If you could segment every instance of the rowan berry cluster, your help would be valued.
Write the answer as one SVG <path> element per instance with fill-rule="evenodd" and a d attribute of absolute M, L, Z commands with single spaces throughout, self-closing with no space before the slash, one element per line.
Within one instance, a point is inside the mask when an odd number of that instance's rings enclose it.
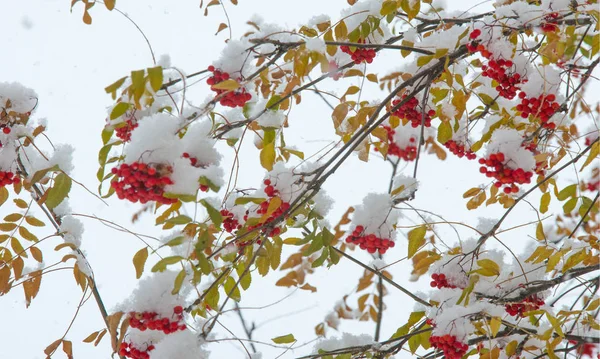
<path fill-rule="evenodd" d="M 370 48 L 357 48 L 353 51 L 351 51 L 350 46 L 343 45 L 339 47 L 341 51 L 350 55 L 355 64 L 359 64 L 364 62 L 371 63 L 375 57 L 376 53 L 374 49 Z M 357 42 L 360 44 L 364 44 L 365 40 L 360 38 Z"/>
<path fill-rule="evenodd" d="M 481 34 L 481 30 L 475 29 L 470 34 L 471 43 L 467 44 L 467 47 L 470 52 L 479 52 L 484 58 L 488 59 L 487 64 L 482 66 L 482 76 L 495 80 L 497 82 L 496 89 L 501 96 L 511 100 L 516 96 L 518 89 L 518 84 L 519 85 L 528 81 L 522 78 L 520 74 L 514 72 L 514 63 L 510 60 L 492 58 L 492 53 L 486 49 L 484 45 L 478 43 L 476 40 Z"/>
<path fill-rule="evenodd" d="M 509 304 L 505 305 L 505 310 L 509 315 L 514 316 L 524 317 L 524 313 L 535 310 L 539 309 L 543 305 L 545 304 L 544 300 L 534 295 L 524 299 L 522 302 L 518 303 Z"/>
<path fill-rule="evenodd" d="M 475 153 L 470 150 L 465 150 L 465 148 L 464 144 L 460 144 L 453 140 L 450 140 L 443 144 L 451 152 L 460 158 L 466 156 L 468 160 L 472 160 L 477 157 Z"/>
<path fill-rule="evenodd" d="M 12 172 L 8 171 L 0 171 L 0 187 L 4 187 L 8 185 L 15 184 L 19 183 L 21 179 Z"/>
<path fill-rule="evenodd" d="M 225 230 L 229 233 L 233 233 L 233 232 L 242 228 L 242 226 L 235 217 L 233 213 L 226 209 L 221 209 L 220 213 L 223 219 L 223 226 Z"/>
<path fill-rule="evenodd" d="M 238 107 L 242 107 L 253 97 L 243 88 L 240 90 L 233 91 L 225 90 L 214 88 L 214 85 L 230 79 L 229 73 L 221 71 L 217 69 L 212 65 L 208 67 L 208 71 L 212 72 L 213 76 L 209 77 L 207 80 L 207 84 L 211 86 L 211 90 L 215 92 L 217 96 L 221 95 L 219 102 L 222 106 L 232 107 L 233 108 Z"/>
<path fill-rule="evenodd" d="M 394 247 L 395 243 L 389 239 L 384 239 L 380 238 L 373 234 L 364 234 L 364 226 L 358 225 L 354 230 L 351 235 L 346 238 L 346 243 L 351 243 L 357 245 L 362 249 L 367 251 L 372 254 L 378 251 L 381 254 L 385 254 L 388 249 Z"/>
<path fill-rule="evenodd" d="M 279 196 L 279 191 L 274 187 L 269 179 L 264 180 L 265 187 L 264 192 L 269 198 L 259 204 L 259 208 L 257 209 L 256 213 L 262 215 L 268 214 L 270 206 L 275 197 Z M 282 202 L 280 206 L 271 213 L 263 223 L 258 224 L 247 227 L 249 231 L 271 222 L 281 215 L 290 208 L 290 203 L 286 202 Z M 271 229 L 265 234 L 270 237 L 279 235 L 281 232 L 281 227 L 276 227 Z M 244 217 L 245 222 L 248 219 L 249 211 L 247 211 Z"/>
<path fill-rule="evenodd" d="M 468 345 L 457 340 L 455 336 L 447 334 L 443 336 L 430 336 L 429 340 L 432 347 L 443 351 L 445 358 L 450 359 L 459 359 L 466 353 L 468 349 Z"/>
<path fill-rule="evenodd" d="M 119 355 L 123 357 L 134 359 L 149 359 L 150 357 L 149 352 L 155 349 L 154 345 L 150 345 L 144 350 L 137 349 L 132 343 L 122 342 L 119 349 Z"/>
<path fill-rule="evenodd" d="M 541 24 L 541 28 L 543 32 L 554 32 L 558 31 L 557 19 L 559 18 L 559 15 L 556 11 L 544 16 L 543 22 Z"/>
<path fill-rule="evenodd" d="M 386 130 L 387 134 L 388 144 L 388 149 L 387 154 L 389 155 L 396 156 L 406 161 L 412 161 L 416 159 L 417 153 L 417 148 L 414 144 L 415 140 L 414 138 L 410 138 L 409 142 L 414 143 L 407 146 L 403 149 L 398 146 L 394 141 L 395 130 L 388 126 L 381 126 Z M 375 148 L 376 152 L 379 149 Z"/>
<path fill-rule="evenodd" d="M 173 310 L 173 316 L 176 320 L 172 320 L 168 318 L 159 318 L 156 312 L 129 312 L 130 326 L 141 331 L 150 330 L 155 330 L 164 332 L 165 334 L 169 334 L 186 329 L 186 325 L 182 323 L 183 317 L 183 306 L 176 306 Z"/>
<path fill-rule="evenodd" d="M 422 109 L 418 107 L 419 105 L 419 100 L 413 96 L 412 98 L 402 105 L 402 106 L 392 113 L 393 115 L 403 119 L 409 120 L 411 122 L 411 126 L 414 128 L 420 127 L 422 123 L 426 127 L 431 127 L 431 117 L 436 115 L 435 110 L 431 109 L 424 113 L 424 122 L 423 119 L 423 113 Z M 406 93 L 401 99 L 397 99 L 392 102 L 392 106 L 396 106 L 398 104 L 407 97 Z"/>
<path fill-rule="evenodd" d="M 488 159 L 483 158 L 479 159 L 479 163 L 484 165 L 480 167 L 480 173 L 484 174 L 488 177 L 496 179 L 494 186 L 499 188 L 505 186 L 503 190 L 506 194 L 519 192 L 517 184 L 521 184 L 530 183 L 533 175 L 532 171 L 526 171 L 521 168 L 512 169 L 505 165 L 508 162 L 502 152 L 490 154 Z"/>
<path fill-rule="evenodd" d="M 430 282 L 430 286 L 433 288 L 440 288 L 438 289 L 445 288 L 453 288 L 451 289 L 458 288 L 454 285 L 451 285 L 448 281 L 444 273 L 433 273 L 431 277 L 432 281 Z"/>
<path fill-rule="evenodd" d="M 114 188 L 119 199 L 126 199 L 134 203 L 138 202 L 143 203 L 150 201 L 155 201 L 164 204 L 171 204 L 176 202 L 176 199 L 164 197 L 164 187 L 174 183 L 168 176 L 172 171 L 171 166 L 161 165 L 151 165 L 139 162 L 135 162 L 129 165 L 124 163 L 119 166 L 112 169 L 112 173 L 119 179 L 110 183 L 113 188 Z"/>
<path fill-rule="evenodd" d="M 517 111 L 521 112 L 520 116 L 523 118 L 528 118 L 531 114 L 535 118 L 539 118 L 543 127 L 549 129 L 553 129 L 557 126 L 553 123 L 548 123 L 549 119 L 554 115 L 561 106 L 556 102 L 556 96 L 552 94 L 542 95 L 536 98 L 527 98 L 527 95 L 523 91 L 518 95 L 522 102 L 516 106 Z"/>
<path fill-rule="evenodd" d="M 576 350 L 577 354 L 581 357 L 586 356 L 592 358 L 592 357 L 594 353 L 594 347 L 599 344 L 589 343 L 580 343 Z M 573 340 L 569 340 L 570 345 L 571 344 L 576 345 L 578 344 L 578 342 Z"/>
<path fill-rule="evenodd" d="M 131 134 L 133 130 L 139 126 L 138 123 L 131 119 L 130 119 L 126 121 L 124 126 L 116 128 L 115 131 L 115 135 L 124 142 L 129 142 L 131 139 Z"/>

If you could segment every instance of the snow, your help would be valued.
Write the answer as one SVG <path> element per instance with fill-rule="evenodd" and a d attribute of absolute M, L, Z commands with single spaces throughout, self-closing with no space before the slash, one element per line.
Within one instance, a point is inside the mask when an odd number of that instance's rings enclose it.
<path fill-rule="evenodd" d="M 146 311 L 155 312 L 162 317 L 170 317 L 173 313 L 173 307 L 185 304 L 185 296 L 190 292 L 191 287 L 184 284 L 178 294 L 175 295 L 171 294 L 174 284 L 175 279 L 179 272 L 169 270 L 165 270 L 167 271 L 154 273 L 140 280 L 128 299 L 117 305 L 116 311 L 130 312 L 131 311 L 142 312 Z"/>
<path fill-rule="evenodd" d="M 16 82 L 9 83 L 5 82 L 0 82 L 0 107 L 9 111 L 13 111 L 19 113 L 25 113 L 34 110 L 37 104 L 37 100 L 38 96 L 36 92 Z"/>
<path fill-rule="evenodd" d="M 78 219 L 70 215 L 66 215 L 61 218 L 60 231 L 63 235 L 65 242 L 74 244 L 78 248 L 80 247 L 83 233 L 84 231 L 83 223 Z"/>
<path fill-rule="evenodd" d="M 494 131 L 487 147 L 486 157 L 494 153 L 502 152 L 505 157 L 505 164 L 512 169 L 521 168 L 526 171 L 532 171 L 535 167 L 536 163 L 533 152 L 527 150 L 521 146 L 523 139 L 518 131 L 514 129 L 501 128 Z"/>
<path fill-rule="evenodd" d="M 162 164 L 169 163 L 172 159 L 180 157 L 183 153 L 180 140 L 176 134 L 182 123 L 181 119 L 162 113 L 157 113 L 143 119 L 132 133 L 131 142 L 126 145 L 125 150 L 125 163 L 130 164 L 134 162 L 138 162 Z"/>
<path fill-rule="evenodd" d="M 348 333 L 342 333 L 342 338 L 336 337 L 329 339 L 324 339 L 318 342 L 315 346 L 313 352 L 316 353 L 320 350 L 331 351 L 342 348 L 353 346 L 369 345 L 374 343 L 372 336 L 365 334 L 355 335 Z"/>
<path fill-rule="evenodd" d="M 393 187 L 393 191 L 403 186 L 404 189 L 398 193 L 393 196 L 396 198 L 404 198 L 409 196 L 417 190 L 419 186 L 418 182 L 415 178 L 407 176 L 403 174 L 399 174 L 394 178 Z"/>
<path fill-rule="evenodd" d="M 393 240 L 396 238 L 396 232 L 393 226 L 397 221 L 399 217 L 399 212 L 393 208 L 393 202 L 390 194 L 382 194 L 370 193 L 363 199 L 363 203 L 356 208 L 352 218 L 352 227 L 349 231 L 353 231 L 356 226 L 363 225 L 365 234 L 374 234 L 378 237 Z"/>
<path fill-rule="evenodd" d="M 526 93 L 528 98 L 536 98 L 542 95 L 552 94 L 557 95 L 556 103 L 557 102 L 561 103 L 561 99 L 562 95 L 559 95 L 560 86 L 561 84 L 560 71 L 553 66 L 550 65 L 546 66 L 538 66 L 528 74 L 528 82 L 522 85 L 521 90 Z"/>
<path fill-rule="evenodd" d="M 307 50 L 321 53 L 326 53 L 326 45 L 324 40 L 320 38 L 316 37 L 308 39 L 304 42 Z"/>
<path fill-rule="evenodd" d="M 169 334 L 163 339 L 155 344 L 155 348 L 151 353 L 151 358 L 154 359 L 205 359 L 209 358 L 209 352 L 201 348 L 201 342 L 198 335 L 189 330 L 185 330 Z"/>

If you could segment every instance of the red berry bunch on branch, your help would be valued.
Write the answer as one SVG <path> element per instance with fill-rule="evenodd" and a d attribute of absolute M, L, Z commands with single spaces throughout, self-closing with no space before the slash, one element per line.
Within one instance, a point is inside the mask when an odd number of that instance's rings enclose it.
<path fill-rule="evenodd" d="M 242 228 L 242 226 L 234 216 L 234 214 L 228 210 L 224 209 L 220 211 L 220 213 L 223 218 L 223 226 L 225 230 L 229 233 L 233 233 L 233 232 Z"/>
<path fill-rule="evenodd" d="M 443 144 L 447 148 L 448 148 L 450 152 L 461 158 L 465 156 L 468 158 L 466 159 L 472 160 L 476 158 L 477 157 L 475 153 L 470 150 L 465 150 L 465 148 L 464 144 L 460 144 L 453 140 L 450 140 Z"/>
<path fill-rule="evenodd" d="M 435 348 L 443 351 L 445 358 L 452 359 L 459 359 L 466 353 L 468 349 L 468 344 L 457 341 L 456 337 L 447 334 L 443 336 L 434 336 L 432 335 L 429 339 L 431 346 Z"/>
<path fill-rule="evenodd" d="M 448 281 L 444 273 L 433 273 L 431 277 L 432 281 L 430 282 L 430 286 L 433 288 L 440 288 L 438 289 L 445 288 L 453 288 L 451 289 L 458 288 L 454 285 L 451 285 Z"/>
<path fill-rule="evenodd" d="M 138 202 L 143 203 L 150 201 L 155 201 L 164 204 L 171 204 L 176 202 L 176 199 L 164 197 L 164 187 L 173 183 L 169 176 L 172 171 L 170 166 L 160 164 L 156 166 L 138 162 L 135 162 L 130 165 L 124 163 L 119 166 L 112 169 L 112 173 L 119 179 L 110 183 L 115 190 L 119 199 L 126 199 L 134 203 Z"/>
<path fill-rule="evenodd" d="M 523 118 L 527 118 L 531 115 L 535 118 L 539 118 L 543 127 L 549 129 L 555 129 L 556 125 L 553 123 L 548 123 L 549 119 L 557 112 L 560 106 L 556 101 L 556 96 L 552 94 L 542 95 L 536 98 L 527 98 L 526 93 L 522 92 L 518 95 L 522 102 L 516 106 L 517 111 L 521 112 L 520 116 Z"/>
<path fill-rule="evenodd" d="M 137 122 L 134 122 L 134 119 L 130 119 L 125 122 L 125 125 L 116 128 L 115 131 L 115 135 L 124 142 L 129 142 L 131 139 L 131 134 L 133 130 L 139 126 Z"/>
<path fill-rule="evenodd" d="M 269 208 L 275 197 L 278 197 L 279 191 L 274 187 L 269 179 L 264 180 L 265 187 L 264 191 L 269 198 L 259 204 L 259 208 L 257 209 L 256 213 L 264 216 L 269 213 Z M 249 226 L 248 229 L 249 231 L 271 222 L 281 215 L 290 208 L 290 203 L 281 201 L 280 206 L 273 211 L 265 220 L 258 224 Z M 265 234 L 270 237 L 279 235 L 281 232 L 281 228 L 275 227 Z M 244 216 L 244 220 L 247 220 L 249 212 Z"/>
<path fill-rule="evenodd" d="M 496 89 L 501 96 L 511 100 L 515 97 L 518 90 L 518 85 L 527 82 L 527 80 L 522 78 L 520 74 L 516 73 L 513 68 L 515 66 L 511 60 L 499 59 L 492 58 L 492 53 L 486 49 L 484 45 L 478 43 L 476 40 L 481 34 L 481 30 L 475 29 L 470 34 L 470 39 L 473 40 L 467 47 L 470 52 L 479 52 L 484 58 L 488 59 L 488 63 L 482 66 L 482 76 L 487 77 L 497 82 Z"/>
<path fill-rule="evenodd" d="M 411 126 L 414 128 L 420 127 L 422 122 L 426 128 L 431 126 L 431 117 L 436 115 L 436 111 L 432 109 L 425 111 L 424 122 L 423 119 L 423 113 L 422 108 L 419 107 L 419 100 L 413 96 L 412 98 L 402 105 L 402 106 L 392 113 L 393 115 L 403 119 L 409 120 L 411 122 Z M 392 102 L 392 106 L 396 106 L 398 104 L 403 100 L 397 99 Z M 408 96 L 406 94 L 401 98 L 404 99 Z"/>
<path fill-rule="evenodd" d="M 387 132 L 388 144 L 389 142 L 387 154 L 392 156 L 396 156 L 406 161 L 412 161 L 416 159 L 417 153 L 417 147 L 414 145 L 415 139 L 411 137 L 409 141 L 413 144 L 407 146 L 403 149 L 398 146 L 394 141 L 395 130 L 388 126 L 382 126 Z"/>
<path fill-rule="evenodd" d="M 351 243 L 357 245 L 362 249 L 367 251 L 372 254 L 378 251 L 381 254 L 385 254 L 388 249 L 395 246 L 394 240 L 387 239 L 383 239 L 378 237 L 374 234 L 364 234 L 364 226 L 358 225 L 354 230 L 351 235 L 346 238 L 346 243 Z"/>
<path fill-rule="evenodd" d="M 543 32 L 554 32 L 558 31 L 557 19 L 558 19 L 560 15 L 556 12 L 552 12 L 544 17 L 543 21 L 541 25 L 541 28 Z"/>
<path fill-rule="evenodd" d="M 141 331 L 150 330 L 155 330 L 164 332 L 165 334 L 169 334 L 186 329 L 186 325 L 182 323 L 183 319 L 183 306 L 176 306 L 173 310 L 173 316 L 176 320 L 172 320 L 168 318 L 159 318 L 156 312 L 129 312 L 130 322 L 130 326 Z"/>
<path fill-rule="evenodd" d="M 155 349 L 154 345 L 149 345 L 145 350 L 141 350 L 135 347 L 132 343 L 122 342 L 119 349 L 119 355 L 123 357 L 134 359 L 149 359 L 150 357 L 149 352 Z"/>
<path fill-rule="evenodd" d="M 341 51 L 350 55 L 355 64 L 359 64 L 364 62 L 371 63 L 375 57 L 376 53 L 374 49 L 370 48 L 357 48 L 353 51 L 351 51 L 350 46 L 343 45 L 339 47 Z M 365 40 L 360 38 L 357 42 L 360 44 L 364 44 Z"/>
<path fill-rule="evenodd" d="M 19 183 L 21 179 L 12 172 L 8 171 L 0 171 L 0 187 L 4 187 L 8 185 L 15 184 Z"/>
<path fill-rule="evenodd" d="M 503 153 L 501 152 L 490 154 L 488 159 L 483 158 L 479 159 L 479 163 L 483 165 L 480 168 L 480 172 L 484 174 L 488 177 L 496 179 L 495 186 L 499 188 L 505 186 L 503 190 L 506 194 L 519 192 L 517 184 L 521 184 L 530 183 L 534 172 L 522 170 L 522 168 L 512 169 L 506 165 L 507 162 Z"/>
<path fill-rule="evenodd" d="M 539 309 L 543 305 L 545 304 L 544 300 L 534 295 L 524 299 L 523 301 L 519 303 L 508 304 L 504 307 L 507 313 L 512 316 L 524 317 L 524 313 L 535 310 Z"/>
<path fill-rule="evenodd" d="M 214 88 L 214 85 L 230 79 L 229 73 L 220 71 L 212 65 L 208 67 L 208 71 L 212 72 L 213 76 L 209 77 L 207 80 L 207 84 L 211 86 L 211 90 L 215 92 L 217 96 L 221 95 L 219 102 L 222 106 L 233 107 L 231 108 L 239 107 L 243 107 L 252 97 L 243 87 L 241 90 L 231 91 Z"/>

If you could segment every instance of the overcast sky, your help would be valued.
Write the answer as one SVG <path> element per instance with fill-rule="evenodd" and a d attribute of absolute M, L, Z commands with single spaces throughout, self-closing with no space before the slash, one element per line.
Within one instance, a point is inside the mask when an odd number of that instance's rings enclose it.
<path fill-rule="evenodd" d="M 48 134 L 54 143 L 69 143 L 76 148 L 74 178 L 96 192 L 97 152 L 101 146 L 100 135 L 111 100 L 103 88 L 134 70 L 152 66 L 152 59 L 144 38 L 126 18 L 99 5 L 92 10 L 93 26 L 83 24 L 79 5 L 70 13 L 68 0 L 41 0 L 19 1 L 0 0 L 3 52 L 0 61 L 0 80 L 17 81 L 35 90 L 39 96 L 38 117 L 48 117 Z M 340 265 L 329 269 L 319 269 L 308 281 L 319 288 L 316 294 L 276 287 L 272 284 L 285 273 L 276 271 L 264 279 L 254 274 L 252 286 L 241 303 L 247 320 L 256 322 L 255 338 L 270 342 L 270 338 L 292 332 L 299 341 L 298 346 L 315 338 L 313 329 L 345 294 L 352 291 L 363 270 L 343 261 Z M 218 56 L 228 34 L 227 30 L 214 37 L 218 24 L 226 20 L 220 7 L 212 7 L 207 18 L 198 7 L 200 1 L 118 0 L 117 7 L 129 15 L 146 34 L 156 55 L 169 54 L 172 65 L 188 73 L 204 69 Z M 71 271 L 58 271 L 44 276 L 40 293 L 29 309 L 25 309 L 22 291 L 18 289 L 0 299 L 2 358 L 44 358 L 43 349 L 64 333 L 77 307 L 82 292 L 74 283 Z M 420 190 L 412 205 L 441 214 L 447 219 L 476 225 L 478 216 L 495 218 L 499 212 L 495 209 L 482 209 L 475 214 L 466 210 L 462 194 L 467 189 L 483 183 L 476 164 L 453 160 L 441 163 L 430 155 L 424 157 L 419 169 Z M 144 245 L 133 236 L 116 231 L 94 220 L 82 218 L 86 229 L 82 246 L 94 270 L 100 292 L 108 308 L 127 297 L 136 282 L 131 256 Z M 262 1 L 240 0 L 238 7 L 226 3 L 234 39 L 247 31 L 246 21 L 254 14 L 260 14 L 265 20 L 295 28 L 315 15 L 328 14 L 336 20 L 341 9 L 348 6 L 345 0 Z M 323 187 L 337 202 L 328 219 L 335 224 L 348 206 L 360 203 L 366 192 L 386 192 L 390 171 L 389 165 L 379 159 L 366 164 L 352 158 Z M 327 106 L 315 95 L 307 93 L 292 114 L 285 140 L 311 155 L 335 139 Z M 163 234 L 147 214 L 140 223 L 131 226 L 130 217 L 140 206 L 112 199 L 107 201 L 107 206 L 76 185 L 70 197 L 74 211 L 109 219 L 138 232 L 158 237 Z M 81 342 L 88 334 L 104 326 L 94 302 L 90 299 L 81 310 L 67 338 L 73 341 L 75 358 L 98 359 L 107 358 L 111 350 L 107 336 L 97 348 Z M 390 287 L 383 322 L 382 338 L 387 339 L 405 321 L 413 306 L 413 301 Z M 257 154 L 249 142 L 248 150 L 242 157 L 240 186 L 255 186 L 265 173 L 259 166 Z M 410 265 L 406 261 L 388 268 L 397 282 L 413 290 L 427 290 L 428 282 L 425 277 L 418 283 L 409 282 Z M 215 358 L 245 357 L 236 341 L 224 341 L 209 347 Z M 373 334 L 374 322 L 342 322 L 341 331 Z M 507 221 L 504 228 L 535 218 L 535 213 L 522 205 Z M 223 316 L 222 323 L 239 337 L 244 337 L 237 316 L 230 314 Z M 523 238 L 531 232 L 515 232 L 503 236 L 517 251 L 523 248 Z M 382 59 L 375 71 L 383 73 L 399 66 L 396 56 Z M 208 93 L 204 85 L 200 84 L 187 96 L 192 102 L 201 103 Z M 390 263 L 406 256 L 406 244 L 387 254 L 386 262 Z M 258 345 L 265 358 L 274 358 L 284 350 Z M 312 343 L 281 356 L 289 358 L 309 353 L 313 347 Z M 42 245 L 48 263 L 52 263 L 52 251 L 60 239 Z M 439 228 L 446 241 L 456 243 L 456 234 L 448 228 Z M 451 1 L 455 8 L 465 10 L 477 1 Z M 363 96 L 371 101 L 383 98 L 384 92 L 374 91 Z M 472 11 L 486 12 L 492 6 L 487 2 Z M 331 82 L 323 83 L 324 89 L 339 89 L 339 85 Z M 226 331 L 217 326 L 217 337 L 231 337 Z M 230 168 L 231 153 L 227 153 L 223 168 Z M 360 252 L 356 257 L 368 263 L 369 256 Z M 348 302 L 356 307 L 356 297 Z M 403 225 L 410 225 L 412 220 L 407 218 Z M 262 311 L 255 308 L 272 305 Z M 473 234 L 460 233 L 467 238 Z M 412 171 L 412 164 L 404 172 Z"/>

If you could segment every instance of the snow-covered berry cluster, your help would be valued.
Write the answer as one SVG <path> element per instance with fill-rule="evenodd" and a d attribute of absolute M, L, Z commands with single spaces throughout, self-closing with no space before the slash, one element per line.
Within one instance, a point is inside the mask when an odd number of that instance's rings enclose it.
<path fill-rule="evenodd" d="M 431 279 L 430 285 L 432 288 L 436 288 L 436 287 L 440 289 L 443 288 L 453 288 L 451 289 L 457 288 L 456 286 L 449 283 L 444 273 L 433 273 L 431 276 L 432 281 Z"/>
<path fill-rule="evenodd" d="M 264 192 L 269 198 L 260 203 L 256 213 L 263 216 L 269 214 L 269 207 L 274 200 L 274 198 L 279 196 L 279 191 L 272 185 L 271 180 L 267 179 L 263 181 L 265 186 Z M 255 225 L 250 225 L 248 228 L 249 231 L 271 222 L 277 218 L 290 208 L 290 203 L 282 201 L 279 207 L 275 209 L 272 213 L 268 215 L 267 219 L 263 222 Z M 281 232 L 281 227 L 276 227 L 265 233 L 267 236 L 271 237 L 279 235 Z M 247 211 L 243 219 L 247 222 L 250 211 Z"/>
<path fill-rule="evenodd" d="M 443 351 L 445 358 L 452 359 L 459 359 L 466 353 L 468 349 L 468 344 L 458 341 L 456 337 L 448 334 L 441 336 L 431 336 L 429 340 L 432 347 L 437 349 Z"/>
<path fill-rule="evenodd" d="M 507 304 L 505 307 L 507 313 L 512 316 L 524 317 L 524 313 L 538 309 L 545 304 L 544 300 L 535 295 L 533 295 L 524 299 L 522 302 L 518 303 Z"/>
<path fill-rule="evenodd" d="M 345 242 L 357 245 L 362 249 L 367 251 L 372 254 L 378 251 L 381 254 L 385 254 L 388 249 L 394 247 L 395 245 L 394 241 L 377 237 L 375 234 L 365 234 L 365 230 L 363 226 L 359 225 L 354 230 L 351 235 L 346 238 Z"/>
<path fill-rule="evenodd" d="M 531 115 L 535 118 L 539 118 L 541 123 L 544 128 L 553 129 L 557 126 L 553 123 L 548 123 L 549 119 L 557 112 L 560 107 L 559 103 L 555 102 L 556 96 L 552 94 L 542 95 L 536 98 L 528 98 L 526 92 L 522 92 L 518 94 L 521 102 L 516 108 L 522 118 L 527 118 Z"/>
<path fill-rule="evenodd" d="M 552 12 L 544 16 L 543 22 L 541 24 L 541 28 L 543 32 L 554 32 L 558 31 L 557 19 L 558 19 L 560 15 L 556 12 Z"/>
<path fill-rule="evenodd" d="M 488 177 L 496 179 L 495 186 L 499 188 L 505 186 L 503 190 L 506 193 L 514 193 L 518 192 L 518 184 L 523 184 L 530 183 L 533 175 L 533 171 L 526 171 L 521 168 L 513 169 L 507 166 L 508 160 L 502 152 L 491 153 L 488 158 L 480 158 L 478 162 L 482 165 L 480 168 L 480 172 L 484 174 Z"/>
<path fill-rule="evenodd" d="M 186 326 L 183 322 L 183 306 L 176 306 L 173 310 L 173 314 L 174 320 L 165 317 L 161 319 L 156 312 L 129 312 L 130 326 L 141 331 L 150 330 L 155 330 L 164 332 L 166 334 L 170 334 L 180 330 L 185 330 Z"/>
<path fill-rule="evenodd" d="M 453 140 L 448 140 L 444 145 L 445 147 L 449 149 L 450 152 L 461 158 L 466 156 L 467 159 L 472 160 L 476 158 L 477 157 L 475 153 L 470 150 L 465 150 L 465 145 L 457 142 Z"/>
<path fill-rule="evenodd" d="M 492 53 L 486 49 L 484 45 L 474 41 L 467 45 L 467 47 L 471 52 L 479 52 L 484 58 L 488 59 L 487 64 L 482 65 L 482 75 L 496 81 L 496 89 L 501 96 L 508 99 L 513 99 L 516 95 L 520 84 L 528 82 L 520 74 L 516 72 L 514 64 L 511 60 L 499 58 L 493 58 Z M 470 40 L 476 40 L 481 34 L 481 30 L 475 29 L 470 34 Z"/>
<path fill-rule="evenodd" d="M 354 52 L 349 48 L 351 46 L 343 45 L 339 47 L 341 51 L 350 55 L 355 64 L 359 64 L 364 62 L 371 63 L 375 57 L 376 53 L 374 49 L 370 48 L 355 48 Z M 361 44 L 365 43 L 365 39 L 359 39 L 357 42 Z"/>
<path fill-rule="evenodd" d="M 431 127 L 431 117 L 436 115 L 436 110 L 430 109 L 424 112 L 424 120 L 423 117 L 423 113 L 422 108 L 419 107 L 419 100 L 415 97 L 413 97 L 405 103 L 392 113 L 393 115 L 403 119 L 409 120 L 412 127 L 415 128 L 420 127 L 422 122 L 425 127 Z M 392 102 L 392 106 L 398 105 L 401 101 L 407 97 L 406 93 L 401 99 L 397 99 Z"/>
<path fill-rule="evenodd" d="M 4 187 L 8 185 L 20 183 L 20 178 L 10 171 L 0 171 L 0 187 Z"/>
<path fill-rule="evenodd" d="M 411 143 L 404 148 L 400 148 L 400 147 L 394 140 L 394 136 L 396 131 L 389 126 L 383 126 L 386 131 L 389 144 L 387 154 L 392 156 L 396 156 L 406 161 L 412 161 L 416 159 L 417 153 L 417 148 L 415 144 L 416 140 L 414 138 L 410 138 L 409 141 Z"/>
<path fill-rule="evenodd" d="M 110 184 L 114 188 L 119 199 L 126 199 L 134 203 L 138 202 L 145 203 L 149 201 L 154 201 L 165 204 L 171 204 L 176 202 L 176 199 L 164 197 L 164 187 L 174 183 L 168 176 L 172 171 L 170 166 L 160 164 L 156 165 L 147 164 L 139 162 L 135 162 L 131 164 L 122 164 L 118 167 L 113 168 L 112 172 L 118 179 Z"/>
<path fill-rule="evenodd" d="M 233 107 L 231 108 L 239 107 L 243 107 L 252 97 L 251 93 L 246 92 L 246 89 L 242 88 L 241 90 L 231 91 L 219 89 L 215 88 L 214 85 L 230 79 L 230 74 L 217 69 L 212 65 L 208 67 L 208 71 L 212 72 L 214 74 L 207 79 L 207 84 L 211 86 L 211 90 L 215 92 L 217 96 L 221 95 L 219 102 L 222 106 Z"/>
<path fill-rule="evenodd" d="M 137 359 L 149 359 L 150 357 L 149 351 L 150 352 L 155 349 L 155 345 L 149 345 L 143 350 L 137 348 L 131 343 L 125 342 L 121 342 L 119 350 L 119 355 L 126 358 Z"/>
<path fill-rule="evenodd" d="M 135 119 L 130 119 L 126 121 L 125 120 L 124 125 L 123 125 L 119 127 L 115 128 L 115 135 L 124 142 L 129 142 L 131 139 L 131 134 L 133 130 L 139 126 L 139 125 Z"/>

